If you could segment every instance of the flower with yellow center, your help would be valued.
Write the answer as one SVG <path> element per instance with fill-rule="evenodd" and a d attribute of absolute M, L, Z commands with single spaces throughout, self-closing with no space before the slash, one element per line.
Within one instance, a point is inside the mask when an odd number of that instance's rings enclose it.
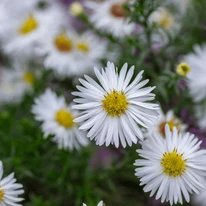
<path fill-rule="evenodd" d="M 176 69 L 177 74 L 182 75 L 180 76 L 185 76 L 189 73 L 191 69 L 187 63 L 183 62 L 179 64 Z"/>
<path fill-rule="evenodd" d="M 153 124 L 158 114 L 157 110 L 159 109 L 157 104 L 147 102 L 154 99 L 154 94 L 150 93 L 155 87 L 150 87 L 142 88 L 147 84 L 148 80 L 141 81 L 143 70 L 138 74 L 133 81 L 131 81 L 134 71 L 134 66 L 127 70 L 128 66 L 126 62 L 118 74 L 117 69 L 112 62 L 108 62 L 107 67 L 100 72 L 96 67 L 94 70 L 99 83 L 98 83 L 91 78 L 85 75 L 86 80 L 80 79 L 80 81 L 83 86 L 77 86 L 79 92 L 73 92 L 73 95 L 80 97 L 74 100 L 77 104 L 72 107 L 82 111 L 79 117 L 74 119 L 75 122 L 81 122 L 80 130 L 88 131 L 87 137 L 91 139 L 95 139 L 98 145 L 106 144 L 106 146 L 113 144 L 117 147 L 119 147 L 120 142 L 124 148 L 128 143 L 131 147 L 132 143 L 137 143 L 138 139 L 143 139 L 143 135 L 139 126 L 148 127 Z"/>
<path fill-rule="evenodd" d="M 0 163 L 0 205 L 6 205 L 4 206 L 11 205 L 16 205 L 21 206 L 23 205 L 18 202 L 20 202 L 24 199 L 18 196 L 24 193 L 24 190 L 21 188 L 24 186 L 20 185 L 22 184 L 16 183 L 16 179 L 14 177 L 14 173 L 12 173 L 6 177 L 2 178 L 3 174 L 3 165 L 1 160 Z"/>
<path fill-rule="evenodd" d="M 150 15 L 149 20 L 152 23 L 156 23 L 156 24 L 164 29 L 169 31 L 170 30 L 174 28 L 175 24 L 176 23 L 174 18 L 172 14 L 165 8 L 159 8 L 159 9 L 155 11 Z"/>
<path fill-rule="evenodd" d="M 60 33 L 62 34 L 57 35 L 54 41 L 54 43 L 57 49 L 61 52 L 70 52 L 72 49 L 72 40 L 64 33 Z"/>
<path fill-rule="evenodd" d="M 178 132 L 175 126 L 171 132 L 169 127 L 170 126 L 166 125 L 165 130 L 166 137 L 164 139 L 155 134 L 145 140 L 141 142 L 142 148 L 137 150 L 141 159 L 137 159 L 134 164 L 137 168 L 135 170 L 135 175 L 140 178 L 140 185 L 145 185 L 144 190 L 146 192 L 151 192 L 150 196 L 156 195 L 156 199 L 161 198 L 161 202 L 169 201 L 171 205 L 179 203 L 183 204 L 183 196 L 188 203 L 190 200 L 190 193 L 198 193 L 205 187 L 206 167 L 206 150 L 201 150 L 200 147 L 201 141 L 194 137 L 194 135 L 189 133 L 178 133 Z"/>
<path fill-rule="evenodd" d="M 19 31 L 19 33 L 23 35 L 26 35 L 32 32 L 38 28 L 38 23 L 34 16 L 31 14 L 25 22 L 22 22 L 24 23 L 20 26 Z"/>
<path fill-rule="evenodd" d="M 78 130 L 77 124 L 72 120 L 79 114 L 75 111 L 72 111 L 70 106 L 67 105 L 63 97 L 59 97 L 53 92 L 49 88 L 40 97 L 35 100 L 35 104 L 32 108 L 32 112 L 35 116 L 35 119 L 43 122 L 42 127 L 44 133 L 45 139 L 49 134 L 54 136 L 52 140 L 58 144 L 58 148 L 60 149 L 62 148 L 71 150 L 76 149 L 80 149 L 80 146 L 88 146 L 88 141 L 84 132 Z"/>
<path fill-rule="evenodd" d="M 145 132 L 145 136 L 148 138 L 150 138 L 151 134 L 156 134 L 164 138 L 165 138 L 165 126 L 167 123 L 171 132 L 175 126 L 179 132 L 185 132 L 187 128 L 187 125 L 182 122 L 174 113 L 172 110 L 169 110 L 165 115 L 161 109 L 159 112 L 159 116 L 157 120 L 154 125 L 149 128 L 148 131 Z"/>

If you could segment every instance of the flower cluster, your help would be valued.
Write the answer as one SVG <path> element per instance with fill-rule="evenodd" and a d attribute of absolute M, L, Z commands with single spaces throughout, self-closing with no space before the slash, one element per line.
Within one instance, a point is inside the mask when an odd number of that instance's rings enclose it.
<path fill-rule="evenodd" d="M 206 192 L 205 182 L 206 178 L 206 151 L 203 143 L 206 137 L 206 62 L 205 13 L 206 2 L 187 0 L 178 1 L 134 0 L 88 0 L 76 2 L 72 0 L 31 0 L 23 2 L 22 0 L 0 0 L 0 134 L 3 146 L 0 151 L 1 159 L 7 165 L 8 169 L 15 168 L 26 191 L 25 200 L 18 196 L 24 193 L 22 184 L 17 184 L 13 173 L 2 179 L 3 167 L 0 160 L 0 206 L 19 206 L 22 199 L 27 206 L 68 205 L 75 206 L 86 203 L 91 205 L 106 206 L 101 199 L 109 205 L 123 205 L 184 204 L 205 205 L 204 196 Z M 150 197 L 154 196 L 156 200 L 148 198 L 148 191 Z"/>

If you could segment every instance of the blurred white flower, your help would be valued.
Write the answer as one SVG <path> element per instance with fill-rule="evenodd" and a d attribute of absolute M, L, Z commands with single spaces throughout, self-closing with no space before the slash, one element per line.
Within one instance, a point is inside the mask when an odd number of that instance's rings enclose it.
<path fill-rule="evenodd" d="M 100 2 L 90 1 L 85 1 L 85 6 L 91 9 L 93 11 L 92 12 L 89 16 L 89 17 L 91 21 L 96 27 L 97 28 L 110 33 L 118 37 L 123 37 L 127 35 L 129 35 L 133 32 L 135 28 L 135 24 L 133 23 L 129 23 L 129 20 L 125 18 L 125 11 L 123 7 L 123 4 L 127 1 L 123 0 L 109 0 Z"/>
<path fill-rule="evenodd" d="M 192 197 L 192 203 L 197 206 L 205 206 L 206 204 L 206 189 L 205 189 L 198 194 L 194 194 Z M 206 185 L 206 180 L 205 183 Z"/>
<path fill-rule="evenodd" d="M 20 188 L 24 187 L 20 184 L 15 182 L 17 181 L 16 180 L 14 177 L 14 173 L 11 173 L 9 176 L 5 177 L 2 180 L 3 172 L 3 166 L 1 160 L 0 163 L 0 205 L 3 206 L 21 206 L 23 205 L 18 203 L 24 199 L 19 197 L 18 196 L 24 193 L 24 190 Z"/>
<path fill-rule="evenodd" d="M 161 198 L 161 203 L 169 201 L 171 205 L 178 203 L 183 204 L 183 196 L 188 203 L 190 200 L 190 194 L 194 193 L 198 193 L 205 189 L 206 163 L 206 150 L 201 150 L 200 147 L 201 142 L 190 133 L 181 134 L 183 133 L 178 133 L 177 129 L 174 127 L 172 132 L 167 124 L 165 128 L 166 137 L 165 139 L 161 138 L 157 135 L 153 135 L 152 137 L 145 140 L 141 142 L 142 146 L 142 149 L 138 149 L 139 156 L 143 158 L 135 161 L 134 165 L 139 167 L 135 169 L 135 175 L 140 178 L 140 185 L 145 185 L 144 192 L 151 192 L 149 196 L 153 196 L 156 192 L 156 199 Z"/>
<path fill-rule="evenodd" d="M 46 68 L 54 70 L 56 74 L 62 78 L 69 77 L 76 75 L 81 75 L 85 73 L 90 70 L 93 65 L 98 66 L 100 65 L 100 59 L 104 57 L 106 52 L 107 42 L 101 41 L 93 34 L 88 32 L 83 34 L 79 35 L 74 32 L 70 31 L 57 33 L 49 36 L 51 37 L 44 41 L 39 48 L 39 53 L 46 54 L 44 64 Z"/>
<path fill-rule="evenodd" d="M 80 79 L 79 80 L 83 86 L 77 86 L 78 92 L 73 92 L 72 95 L 80 97 L 74 100 L 77 104 L 73 106 L 74 109 L 81 110 L 80 116 L 73 121 L 77 122 L 81 122 L 80 130 L 88 131 L 87 137 L 92 140 L 95 139 L 97 145 L 107 144 L 106 146 L 113 144 L 118 148 L 121 141 L 122 146 L 125 147 L 128 143 L 131 147 L 132 143 L 137 143 L 138 139 L 143 139 L 142 133 L 138 124 L 146 128 L 153 124 L 157 117 L 159 108 L 157 104 L 149 103 L 146 101 L 154 100 L 155 95 L 151 91 L 156 87 L 150 87 L 142 88 L 147 84 L 149 80 L 141 81 L 143 70 L 138 74 L 132 82 L 131 80 L 135 70 L 133 65 L 128 71 L 128 65 L 126 62 L 118 75 L 118 70 L 112 62 L 108 62 L 106 68 L 100 71 L 95 68 L 94 70 L 97 78 L 100 84 L 95 81 L 87 75 L 84 76 L 86 80 Z"/>
<path fill-rule="evenodd" d="M 45 139 L 49 135 L 54 135 L 53 140 L 55 142 L 58 144 L 58 148 L 60 149 L 62 148 L 71 150 L 76 149 L 80 149 L 80 146 L 88 146 L 88 140 L 84 132 L 78 130 L 77 125 L 73 120 L 78 115 L 77 111 L 71 110 L 71 106 L 67 105 L 65 101 L 64 97 L 59 97 L 53 92 L 49 89 L 47 89 L 44 94 L 39 97 L 35 99 L 35 103 L 32 108 L 32 112 L 35 116 L 35 119 L 42 122 L 42 129 L 44 133 Z"/>
<path fill-rule="evenodd" d="M 156 134 L 164 138 L 165 138 L 165 126 L 167 123 L 171 132 L 173 129 L 173 127 L 176 127 L 179 132 L 185 132 L 187 125 L 183 124 L 181 120 L 177 117 L 175 116 L 173 111 L 171 110 L 169 110 L 165 115 L 161 109 L 159 112 L 159 114 L 158 118 L 155 122 L 154 125 L 150 126 L 145 134 L 149 139 L 152 134 Z"/>
<path fill-rule="evenodd" d="M 33 58 L 35 54 L 35 49 L 41 40 L 45 39 L 54 32 L 60 28 L 65 24 L 66 24 L 65 17 L 63 9 L 59 6 L 52 7 L 48 9 L 39 9 L 34 2 L 35 1 L 30 1 L 33 2 L 30 6 L 26 12 L 18 12 L 13 9 L 12 11 L 5 6 L 5 12 L 6 16 L 2 20 L 3 24 L 1 26 L 0 33 L 0 37 L 2 37 L 2 41 L 3 47 L 4 52 L 15 57 L 24 57 L 22 58 L 28 57 Z M 17 8 L 21 7 L 17 4 Z"/>
<path fill-rule="evenodd" d="M 206 79 L 205 81 L 206 73 L 206 66 L 205 68 L 206 60 L 206 45 L 203 45 L 201 48 L 199 45 L 195 45 L 194 48 L 194 53 L 191 53 L 187 55 L 183 58 L 183 61 L 187 63 L 190 67 L 191 69 L 187 76 L 188 80 L 188 83 L 191 95 L 195 102 L 198 102 L 203 100 L 206 99 Z"/>
<path fill-rule="evenodd" d="M 34 78 L 35 80 L 35 74 L 26 68 L 25 65 L 18 64 L 14 64 L 14 68 L 1 68 L 0 71 L 0 103 L 16 103 L 21 101 L 25 93 L 29 93 L 32 92 L 33 88 Z"/>

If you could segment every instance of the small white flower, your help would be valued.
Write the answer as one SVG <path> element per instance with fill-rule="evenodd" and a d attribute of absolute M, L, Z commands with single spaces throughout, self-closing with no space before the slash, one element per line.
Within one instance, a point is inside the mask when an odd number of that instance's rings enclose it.
<path fill-rule="evenodd" d="M 100 201 L 97 206 L 103 206 L 104 205 L 103 201 Z M 87 206 L 84 202 L 83 205 L 83 206 Z"/>
<path fill-rule="evenodd" d="M 157 27 L 157 31 L 152 33 L 152 41 L 155 43 L 159 43 L 162 45 L 166 44 L 167 43 L 169 39 L 167 38 L 170 36 L 172 37 L 177 34 L 178 31 L 180 26 L 176 19 L 176 18 L 167 8 L 161 7 L 156 10 L 149 16 L 149 20 L 150 24 L 155 24 Z"/>
<path fill-rule="evenodd" d="M 67 105 L 63 97 L 57 97 L 57 95 L 49 89 L 47 89 L 44 94 L 43 94 L 35 100 L 35 104 L 32 108 L 32 112 L 35 116 L 35 119 L 42 122 L 42 129 L 44 133 L 45 139 L 49 135 L 54 135 L 53 140 L 55 142 L 58 144 L 58 148 L 62 148 L 66 149 L 73 150 L 73 148 L 80 149 L 80 145 L 83 146 L 88 146 L 88 140 L 84 132 L 78 130 L 77 125 L 73 120 L 77 115 L 77 111 L 72 111 L 70 106 Z"/>
<path fill-rule="evenodd" d="M 55 71 L 57 75 L 63 78 L 72 76 L 77 75 L 82 75 L 87 71 L 94 65 L 98 66 L 100 60 L 105 54 L 106 46 L 106 42 L 101 42 L 94 34 L 88 33 L 83 33 L 81 36 L 70 30 L 69 32 L 59 32 L 55 34 L 43 42 L 39 49 L 40 53 L 45 53 L 47 54 L 44 61 L 44 64 L 47 69 L 51 69 Z"/>
<path fill-rule="evenodd" d="M 24 190 L 20 188 L 24 187 L 21 184 L 17 183 L 16 184 L 16 179 L 14 177 L 14 173 L 11 173 L 9 176 L 5 177 L 2 180 L 3 172 L 3 166 L 1 160 L 0 163 L 0 206 L 21 206 L 23 205 L 18 203 L 24 199 L 19 197 L 18 196 L 24 193 Z"/>
<path fill-rule="evenodd" d="M 35 49 L 38 45 L 40 41 L 42 41 L 64 25 L 65 21 L 65 16 L 61 13 L 64 13 L 62 9 L 57 6 L 55 9 L 53 8 L 42 11 L 32 7 L 26 12 L 22 12 L 22 14 L 17 13 L 15 18 L 11 18 L 7 17 L 7 24 L 5 24 L 5 28 L 2 28 L 2 37 L 6 36 L 6 40 L 3 43 L 3 49 L 5 53 L 15 56 L 19 56 L 24 58 L 27 57 L 33 58 L 35 54 Z M 31 4 L 34 6 L 36 4 Z"/>
<path fill-rule="evenodd" d="M 95 68 L 94 70 L 97 78 L 100 83 L 99 84 L 87 75 L 84 76 L 86 80 L 80 79 L 79 80 L 83 86 L 77 86 L 78 92 L 73 92 L 73 95 L 80 97 L 74 100 L 77 104 L 72 107 L 75 109 L 82 110 L 79 117 L 74 120 L 76 122 L 81 122 L 80 130 L 88 131 L 87 137 L 91 139 L 95 139 L 97 145 L 101 145 L 106 144 L 106 146 L 113 144 L 118 148 L 120 141 L 124 148 L 128 143 L 131 147 L 132 143 L 137 143 L 138 139 L 144 139 L 139 125 L 147 128 L 152 124 L 153 124 L 157 117 L 159 108 L 157 104 L 148 103 L 147 101 L 153 100 L 155 95 L 150 92 L 156 87 L 150 87 L 142 88 L 147 84 L 149 80 L 140 81 L 142 77 L 143 70 L 137 75 L 133 82 L 130 82 L 134 73 L 134 66 L 131 67 L 127 73 L 128 64 L 126 62 L 119 73 L 112 62 L 108 62 L 106 68 L 101 70 L 101 72 Z"/>
<path fill-rule="evenodd" d="M 92 9 L 92 14 L 89 16 L 92 23 L 98 28 L 104 31 L 110 32 L 112 34 L 118 37 L 122 37 L 126 35 L 130 35 L 134 30 L 135 26 L 133 23 L 129 23 L 128 19 L 125 18 L 125 12 L 123 6 L 123 4 L 127 1 L 123 0 L 106 0 L 108 1 L 97 2 L 91 1 L 85 2 L 85 6 L 91 9 Z"/>
<path fill-rule="evenodd" d="M 205 188 L 205 183 L 204 179 L 206 175 L 206 150 L 201 150 L 200 147 L 201 142 L 196 138 L 192 134 L 188 133 L 183 134 L 179 133 L 175 127 L 173 128 L 173 132 L 171 132 L 168 125 L 166 125 L 166 139 L 160 138 L 156 135 L 154 135 L 150 138 L 142 142 L 142 149 L 136 150 L 143 159 L 139 159 L 135 161 L 134 165 L 139 167 L 135 169 L 135 175 L 140 178 L 140 185 L 145 185 L 144 189 L 145 193 L 151 191 L 150 196 L 153 196 L 156 192 L 156 199 L 162 198 L 160 202 L 169 201 L 171 205 L 178 202 L 182 204 L 183 202 L 183 196 L 188 203 L 190 200 L 190 193 L 198 193 Z"/>
<path fill-rule="evenodd" d="M 161 109 L 159 112 L 159 114 L 158 118 L 155 122 L 151 127 L 149 127 L 148 131 L 145 135 L 149 138 L 150 137 L 152 133 L 154 133 L 161 136 L 161 137 L 165 138 L 165 126 L 167 123 L 171 131 L 172 131 L 174 126 L 175 127 L 176 127 L 179 132 L 185 132 L 185 131 L 187 127 L 186 125 L 182 123 L 182 122 L 179 118 L 175 116 L 173 111 L 171 110 L 169 110 L 165 115 Z"/>
<path fill-rule="evenodd" d="M 25 93 L 28 93 L 32 91 L 35 77 L 35 74 L 22 66 L 20 69 L 20 65 L 14 64 L 14 69 L 8 68 L 2 68 L 0 71 L 0 102 L 3 103 L 16 103 L 21 101 Z"/>
<path fill-rule="evenodd" d="M 191 69 L 187 76 L 188 80 L 189 87 L 191 94 L 191 95 L 196 102 L 200 101 L 206 98 L 206 83 L 205 79 L 206 73 L 206 66 L 205 68 L 206 60 L 206 45 L 205 45 L 202 47 L 201 47 L 197 45 L 194 48 L 194 52 L 196 53 L 191 53 L 187 55 L 183 58 L 184 62 L 185 62 L 189 65 Z"/>

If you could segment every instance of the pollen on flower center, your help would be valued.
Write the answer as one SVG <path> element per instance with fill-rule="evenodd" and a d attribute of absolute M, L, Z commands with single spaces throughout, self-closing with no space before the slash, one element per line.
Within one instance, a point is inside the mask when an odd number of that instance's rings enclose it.
<path fill-rule="evenodd" d="M 116 92 L 114 89 L 114 91 L 106 96 L 104 100 L 102 100 L 103 106 L 107 113 L 112 116 L 119 116 L 124 113 L 125 110 L 127 110 L 128 103 L 126 98 L 124 92 Z"/>
<path fill-rule="evenodd" d="M 165 136 L 165 125 L 168 124 L 170 130 L 172 133 L 173 127 L 176 127 L 179 131 L 179 129 L 181 125 L 179 122 L 175 122 L 175 119 L 171 119 L 170 121 L 163 121 L 159 126 L 159 131 L 163 136 L 164 138 Z"/>
<path fill-rule="evenodd" d="M 115 17 L 120 18 L 126 17 L 125 16 L 125 11 L 122 4 L 113 4 L 111 8 L 110 9 L 111 14 Z"/>
<path fill-rule="evenodd" d="M 161 163 L 161 164 L 163 168 L 163 172 L 168 175 L 172 177 L 174 177 L 181 176 L 184 172 L 185 171 L 187 166 L 185 162 L 186 162 L 186 159 L 183 159 L 183 154 L 178 154 L 177 149 L 178 148 L 173 148 L 175 149 L 171 152 L 166 153 L 166 151 L 163 155 L 163 157 Z"/>
<path fill-rule="evenodd" d="M 33 15 L 30 15 L 27 20 L 23 23 L 19 29 L 19 32 L 23 35 L 25 35 L 32 32 L 33 31 L 38 27 L 38 23 L 34 17 Z"/>
<path fill-rule="evenodd" d="M 3 201 L 4 193 L 5 195 L 5 190 L 4 189 L 0 189 L 0 201 Z"/>
<path fill-rule="evenodd" d="M 88 44 L 84 42 L 80 42 L 78 43 L 77 44 L 77 49 L 83 52 L 88 52 L 89 50 L 90 49 Z"/>
<path fill-rule="evenodd" d="M 31 85 L 33 84 L 34 80 L 34 75 L 30 72 L 26 72 L 23 77 L 24 81 Z"/>
<path fill-rule="evenodd" d="M 186 76 L 190 71 L 191 70 L 188 64 L 184 62 L 181 63 L 177 66 L 176 71 L 179 75 L 184 76 Z"/>
<path fill-rule="evenodd" d="M 54 41 L 54 43 L 57 49 L 61 52 L 68 52 L 72 50 L 72 40 L 69 38 L 68 37 L 66 34 L 62 33 L 62 34 L 57 35 Z"/>
<path fill-rule="evenodd" d="M 56 112 L 55 118 L 56 120 L 60 125 L 66 127 L 64 128 L 69 128 L 73 127 L 75 123 L 73 121 L 74 118 L 72 114 L 66 110 L 64 109 L 60 109 L 60 110 Z"/>

